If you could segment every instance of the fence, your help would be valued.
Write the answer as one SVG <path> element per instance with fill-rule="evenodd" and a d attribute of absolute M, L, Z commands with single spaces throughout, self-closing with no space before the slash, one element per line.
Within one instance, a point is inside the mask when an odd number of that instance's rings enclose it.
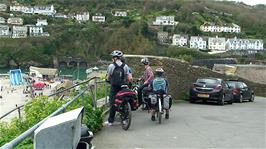
<path fill-rule="evenodd" d="M 49 118 L 54 116 L 60 113 L 64 112 L 67 107 L 86 92 L 86 91 L 90 90 L 93 95 L 92 101 L 93 99 L 93 105 L 96 110 L 97 106 L 97 84 L 105 84 L 105 105 L 107 102 L 107 93 L 108 87 L 107 83 L 104 82 L 106 81 L 98 81 L 98 77 L 94 77 L 87 80 L 72 86 L 63 90 L 62 90 L 48 96 L 50 97 L 54 96 L 74 88 L 77 86 L 84 84 L 88 84 L 85 88 L 85 89 L 80 90 L 78 94 L 60 108 L 44 119 L 26 131 L 13 140 L 0 147 L 0 149 L 11 149 L 24 140 L 28 137 L 42 124 Z M 6 114 L 0 117 L 2 118 L 6 116 L 20 108 L 24 106 L 22 105 L 12 110 Z M 91 85 L 90 82 L 94 80 L 94 81 Z M 83 97 L 82 100 L 84 100 Z M 83 101 L 82 103 L 84 103 Z"/>

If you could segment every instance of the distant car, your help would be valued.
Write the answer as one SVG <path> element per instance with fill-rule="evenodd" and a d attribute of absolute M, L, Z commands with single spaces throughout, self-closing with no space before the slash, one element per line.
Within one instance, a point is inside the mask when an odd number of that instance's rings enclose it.
<path fill-rule="evenodd" d="M 218 78 L 200 78 L 194 83 L 193 83 L 190 89 L 189 99 L 191 103 L 196 102 L 194 101 L 200 100 L 204 102 L 209 101 L 215 101 L 220 105 L 224 105 L 225 103 L 226 102 L 230 104 L 234 103 L 231 91 L 228 84 L 223 80 Z"/>
<path fill-rule="evenodd" d="M 237 101 L 241 103 L 245 100 L 247 100 L 251 102 L 253 102 L 255 97 L 254 92 L 251 88 L 250 88 L 243 82 L 235 80 L 228 80 L 230 81 L 226 81 L 229 86 L 231 89 L 233 95 L 234 101 Z"/>

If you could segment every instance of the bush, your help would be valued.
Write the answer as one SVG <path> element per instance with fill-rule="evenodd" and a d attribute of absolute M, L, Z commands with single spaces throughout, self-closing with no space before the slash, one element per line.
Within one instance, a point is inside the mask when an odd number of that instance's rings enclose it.
<path fill-rule="evenodd" d="M 10 123 L 3 123 L 5 122 L 0 123 L 0 146 L 1 146 L 10 141 L 28 129 L 42 120 L 46 117 L 51 114 L 68 101 L 59 101 L 54 99 L 50 99 L 46 96 L 35 98 L 32 102 L 25 105 L 25 111 L 24 109 L 25 114 L 22 119 L 20 119 L 16 118 L 12 119 Z M 80 97 L 65 110 L 69 111 L 80 107 L 84 105 L 85 113 L 83 119 L 83 123 L 87 125 L 89 129 L 95 133 L 101 129 L 103 120 L 102 116 L 103 110 L 102 108 L 98 108 L 94 110 L 92 106 L 92 96 L 89 92 L 84 94 L 84 95 Z M 33 148 L 33 143 L 31 139 L 29 138 L 20 143 L 16 148 Z M 96 96 L 100 97 L 103 96 L 102 90 L 99 90 L 99 94 Z M 78 93 L 72 93 L 72 97 L 77 94 Z"/>

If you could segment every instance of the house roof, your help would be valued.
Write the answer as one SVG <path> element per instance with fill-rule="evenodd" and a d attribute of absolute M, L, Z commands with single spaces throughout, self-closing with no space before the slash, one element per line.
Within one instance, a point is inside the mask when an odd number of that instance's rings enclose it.
<path fill-rule="evenodd" d="M 9 29 L 9 26 L 5 25 L 0 25 L 0 28 L 5 30 Z"/>
<path fill-rule="evenodd" d="M 232 43 L 236 42 L 237 43 L 243 42 L 241 43 L 254 43 L 258 41 L 261 43 L 263 43 L 263 40 L 261 39 L 241 39 L 235 38 L 231 38 L 227 40 L 228 42 Z"/>
<path fill-rule="evenodd" d="M 225 38 L 223 38 L 213 37 L 215 38 L 211 37 L 208 39 L 208 42 L 219 43 L 225 43 Z"/>
<path fill-rule="evenodd" d="M 174 16 L 158 16 L 157 15 L 156 20 L 174 20 Z"/>
<path fill-rule="evenodd" d="M 188 35 L 185 35 L 175 34 L 174 33 L 173 38 L 188 38 Z"/>
<path fill-rule="evenodd" d="M 30 67 L 30 71 L 37 71 L 43 75 L 46 75 L 53 76 L 57 74 L 57 69 L 51 68 L 42 68 L 31 66 Z"/>

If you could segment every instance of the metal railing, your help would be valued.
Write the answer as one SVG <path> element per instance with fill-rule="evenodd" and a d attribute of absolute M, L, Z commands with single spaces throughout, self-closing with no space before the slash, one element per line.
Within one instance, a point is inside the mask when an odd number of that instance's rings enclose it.
<path fill-rule="evenodd" d="M 38 123 L 11 141 L 3 145 L 0 149 L 11 149 L 24 140 L 28 137 L 42 124 L 49 118 L 54 116 L 65 111 L 68 106 L 81 96 L 83 96 L 84 93 L 89 90 L 95 90 L 91 93 L 95 94 L 92 97 L 93 103 L 93 105 L 96 110 L 97 106 L 97 84 L 100 84 L 105 83 L 106 90 L 105 99 L 107 96 L 107 85 L 105 81 L 97 81 L 98 77 L 94 77 L 82 82 L 63 90 L 57 92 L 50 95 L 48 96 L 50 97 L 54 96 L 69 90 L 76 87 L 77 86 L 88 83 L 93 80 L 94 80 L 94 83 L 87 86 L 82 90 L 75 96 L 72 99 L 62 106 L 57 110 Z M 4 116 L 8 115 L 14 111 L 20 107 L 24 107 L 22 106 L 20 106 L 15 109 L 15 110 L 11 111 L 1 117 L 6 117 Z M 84 104 L 83 100 L 82 103 L 83 104 Z M 81 99 L 84 100 L 83 98 Z"/>
<path fill-rule="evenodd" d="M 94 85 L 95 83 L 95 90 L 93 85 L 89 86 L 92 88 L 90 88 L 91 90 L 94 89 L 94 92 L 91 93 L 94 94 L 93 99 L 94 100 L 98 99 L 97 98 L 97 84 L 101 84 L 105 83 L 106 93 L 105 92 L 106 103 L 107 101 L 107 85 L 105 81 L 97 81 L 98 79 L 98 77 L 93 77 L 93 78 L 86 80 L 80 83 L 77 83 L 77 84 L 70 87 L 56 92 L 49 95 L 48 96 L 48 97 L 52 97 L 56 95 L 60 95 L 59 94 L 74 88 L 77 86 L 88 83 L 89 82 L 92 80 L 95 80 Z M 12 113 L 17 110 L 18 111 L 18 115 L 20 119 L 21 117 L 21 112 L 22 108 L 26 105 L 19 105 L 21 106 L 16 105 L 16 107 L 3 115 L 0 118 L 0 120 L 4 118 Z M 97 106 L 94 101 L 93 102 L 95 107 L 96 106 Z"/>
<path fill-rule="evenodd" d="M 24 106 L 24 105 L 17 106 L 17 105 L 16 103 L 16 108 L 13 109 L 8 112 L 0 117 L 0 120 L 12 113 L 17 110 L 18 110 L 18 114 L 20 119 L 21 117 L 21 111 Z"/>

